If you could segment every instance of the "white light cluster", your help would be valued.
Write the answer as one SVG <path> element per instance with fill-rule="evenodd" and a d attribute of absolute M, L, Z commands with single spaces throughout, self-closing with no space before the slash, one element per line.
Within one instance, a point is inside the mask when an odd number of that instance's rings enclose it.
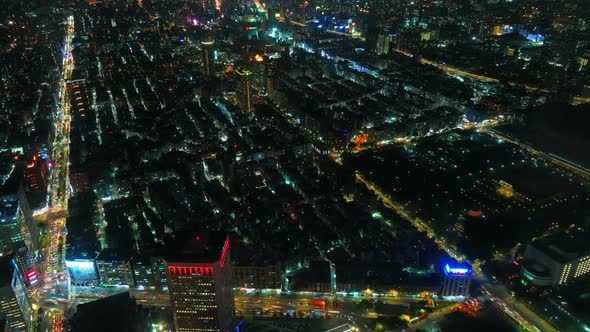
<path fill-rule="evenodd" d="M 580 260 L 577 267 L 574 277 L 576 278 L 590 272 L 590 255 Z"/>
<path fill-rule="evenodd" d="M 560 279 L 559 284 L 561 284 L 567 281 L 569 273 L 571 268 L 571 264 L 567 264 L 564 268 Z"/>

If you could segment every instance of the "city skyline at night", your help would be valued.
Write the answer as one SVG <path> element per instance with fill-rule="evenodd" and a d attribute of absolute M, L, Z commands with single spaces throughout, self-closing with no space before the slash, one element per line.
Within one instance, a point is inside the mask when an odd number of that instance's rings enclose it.
<path fill-rule="evenodd" d="M 0 201 L 0 274 L 5 282 L 0 295 L 0 330 L 33 332 L 154 331 L 310 331 L 314 332 L 433 331 L 590 331 L 590 153 L 590 9 L 585 0 L 370 0 L 365 2 L 325 0 L 36 0 L 25 3 L 0 0 Z"/>

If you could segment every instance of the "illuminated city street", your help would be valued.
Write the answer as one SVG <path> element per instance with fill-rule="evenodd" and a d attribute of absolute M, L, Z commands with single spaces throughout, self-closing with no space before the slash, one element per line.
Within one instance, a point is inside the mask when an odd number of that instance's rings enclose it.
<path fill-rule="evenodd" d="M 52 296 L 50 290 L 56 290 L 59 282 L 68 283 L 67 272 L 65 268 L 65 215 L 67 215 L 67 201 L 69 197 L 69 166 L 70 104 L 70 98 L 68 93 L 67 84 L 71 77 L 74 66 L 72 51 L 72 43 L 74 36 L 74 17 L 70 15 L 65 23 L 66 33 L 63 51 L 62 76 L 58 86 L 58 104 L 54 115 L 55 131 L 55 137 L 53 145 L 53 156 L 52 161 L 53 167 L 48 185 L 48 208 L 34 217 L 38 220 L 44 222 L 47 230 L 46 245 L 42 250 L 44 258 L 41 269 L 41 282 L 37 288 L 33 290 L 32 296 L 35 301 L 44 307 L 53 300 L 49 300 Z M 43 324 L 50 326 L 49 330 L 55 332 L 63 332 L 63 325 L 62 316 L 65 303 L 64 303 L 42 316 Z M 60 298 L 66 298 L 68 294 L 62 294 Z"/>
<path fill-rule="evenodd" d="M 196 3 L 172 1 L 47 1 L 19 2 L 0 0 L 0 64 L 0 233 L 1 329 L 18 332 L 191 331 L 230 332 L 435 332 L 439 331 L 524 332 L 590 331 L 590 222 L 590 157 L 584 147 L 590 146 L 590 33 L 587 0 L 528 1 L 460 0 L 437 1 L 295 2 L 206 0 Z"/>

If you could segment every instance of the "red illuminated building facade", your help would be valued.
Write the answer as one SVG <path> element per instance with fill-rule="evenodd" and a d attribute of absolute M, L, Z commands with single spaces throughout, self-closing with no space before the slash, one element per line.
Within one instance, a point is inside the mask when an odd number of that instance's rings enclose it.
<path fill-rule="evenodd" d="M 48 170 L 46 162 L 40 157 L 38 155 L 34 155 L 29 163 L 27 163 L 25 168 L 24 175 L 28 187 L 31 191 L 35 192 L 46 193 L 47 189 L 47 172 Z"/>
<path fill-rule="evenodd" d="M 231 271 L 230 250 L 229 251 L 230 239 L 227 237 L 215 250 L 215 244 L 210 248 L 214 255 L 203 253 L 196 253 L 186 256 L 182 259 L 166 259 L 167 279 L 170 297 L 174 312 L 175 325 L 178 332 L 214 331 L 219 332 L 233 331 L 234 315 L 234 301 Z M 195 241 L 201 241 L 198 237 Z"/>

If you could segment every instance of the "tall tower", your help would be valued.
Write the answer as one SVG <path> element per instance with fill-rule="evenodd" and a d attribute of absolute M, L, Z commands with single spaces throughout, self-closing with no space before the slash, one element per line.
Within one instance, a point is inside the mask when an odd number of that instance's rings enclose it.
<path fill-rule="evenodd" d="M 231 263 L 229 246 L 231 241 L 227 236 L 224 241 L 209 241 L 197 236 L 193 239 L 193 249 L 190 254 L 179 257 L 166 259 L 167 279 L 170 297 L 174 313 L 176 332 L 216 331 L 225 332 L 233 331 L 234 315 L 235 311 L 231 269 Z"/>
<path fill-rule="evenodd" d="M 202 59 L 203 65 L 203 72 L 205 76 L 210 77 L 215 77 L 214 49 L 214 43 L 213 39 L 211 35 L 209 35 L 207 40 L 201 42 Z"/>
<path fill-rule="evenodd" d="M 245 69 L 238 69 L 236 71 L 238 79 L 236 91 L 237 103 L 244 113 L 252 113 L 252 100 L 251 102 L 252 94 L 252 75 L 250 71 Z"/>
<path fill-rule="evenodd" d="M 275 60 L 271 59 L 270 59 L 268 55 L 265 55 L 264 58 L 265 67 L 264 78 L 265 92 L 268 96 L 275 92 L 274 91 L 274 86 L 273 82 L 274 78 L 274 75 L 276 71 L 276 64 Z"/>

